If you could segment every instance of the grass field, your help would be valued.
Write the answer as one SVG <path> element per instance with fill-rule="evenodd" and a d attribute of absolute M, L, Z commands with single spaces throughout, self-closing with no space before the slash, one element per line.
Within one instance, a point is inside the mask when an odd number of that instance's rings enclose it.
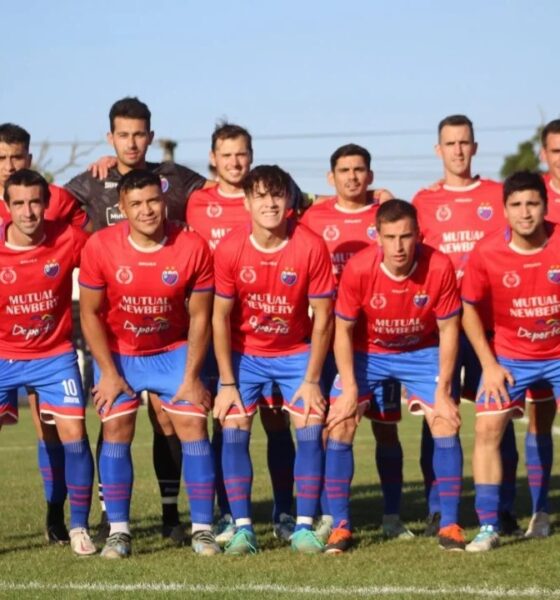
<path fill-rule="evenodd" d="M 381 498 L 373 456 L 373 443 L 367 422 L 362 423 L 355 443 L 356 471 L 353 488 L 352 509 L 358 544 L 354 551 L 340 557 L 295 555 L 273 538 L 269 521 L 271 509 L 270 488 L 265 467 L 265 437 L 258 425 L 252 440 L 252 451 L 255 467 L 254 514 L 261 551 L 256 557 L 196 557 L 189 548 L 173 549 L 161 540 L 157 486 L 151 463 L 151 434 L 145 409 L 140 412 L 134 446 L 135 482 L 132 510 L 134 543 L 132 559 L 124 561 L 103 561 L 99 557 L 75 558 L 68 548 L 46 546 L 43 537 L 44 501 L 36 460 L 35 440 L 28 411 L 22 408 L 19 426 L 4 428 L 0 434 L 0 464 L 3 486 L 2 517 L 0 521 L 0 597 L 73 598 L 96 598 L 109 594 L 167 597 L 238 598 L 382 597 L 387 598 L 560 598 L 560 536 L 554 534 L 547 540 L 523 542 L 505 538 L 502 548 L 486 554 L 446 553 L 438 549 L 434 539 L 419 538 L 409 541 L 382 541 L 380 528 Z M 414 532 L 421 532 L 425 508 L 418 464 L 420 420 L 407 415 L 400 427 L 405 456 L 405 484 L 402 515 Z M 470 460 L 472 446 L 473 406 L 463 403 L 463 443 L 466 456 L 462 522 L 471 537 L 476 530 Z M 523 458 L 523 424 L 516 425 L 521 461 L 517 511 L 526 527 L 530 510 Z M 555 514 L 558 502 L 559 477 L 553 476 L 552 509 Z M 97 435 L 97 420 L 94 414 L 87 415 L 92 439 Z M 100 514 L 96 500 L 90 521 L 95 524 Z M 186 511 L 184 493 L 180 505 Z"/>

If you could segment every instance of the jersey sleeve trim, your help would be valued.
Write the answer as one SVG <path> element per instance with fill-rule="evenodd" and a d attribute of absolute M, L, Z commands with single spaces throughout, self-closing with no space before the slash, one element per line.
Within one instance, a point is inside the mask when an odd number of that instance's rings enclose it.
<path fill-rule="evenodd" d="M 480 301 L 479 300 L 475 300 L 464 297 L 461 297 L 461 300 L 466 303 L 471 305 L 475 305 L 479 304 Z"/>
<path fill-rule="evenodd" d="M 79 280 L 78 282 L 81 287 L 83 287 L 94 290 L 102 290 L 106 288 L 106 285 L 97 286 L 89 284 L 87 284 Z"/>
<path fill-rule="evenodd" d="M 334 294 L 334 290 L 331 291 L 323 294 L 310 294 L 309 293 L 308 298 L 332 298 Z"/>
<path fill-rule="evenodd" d="M 461 308 L 458 308 L 458 309 L 444 316 L 437 316 L 436 314 L 436 319 L 439 320 L 446 320 L 451 318 L 461 313 Z"/>
<path fill-rule="evenodd" d="M 220 291 L 215 291 L 215 295 L 229 300 L 236 298 L 234 294 L 227 295 L 229 294 L 218 292 Z"/>
<path fill-rule="evenodd" d="M 357 318 L 350 317 L 343 314 L 337 311 L 335 311 L 335 316 L 340 318 L 343 320 L 350 322 L 356 322 L 357 320 Z"/>
<path fill-rule="evenodd" d="M 208 287 L 200 288 L 194 288 L 192 289 L 192 293 L 199 293 L 208 292 L 212 292 L 214 291 L 214 287 L 212 286 Z"/>

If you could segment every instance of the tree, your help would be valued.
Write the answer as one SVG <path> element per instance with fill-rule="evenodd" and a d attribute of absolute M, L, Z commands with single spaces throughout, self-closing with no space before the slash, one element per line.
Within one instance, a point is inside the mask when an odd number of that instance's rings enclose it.
<path fill-rule="evenodd" d="M 504 179 L 513 173 L 520 170 L 540 171 L 539 149 L 542 126 L 537 128 L 535 134 L 528 140 L 522 142 L 518 145 L 516 153 L 505 156 L 500 172 L 500 176 Z"/>

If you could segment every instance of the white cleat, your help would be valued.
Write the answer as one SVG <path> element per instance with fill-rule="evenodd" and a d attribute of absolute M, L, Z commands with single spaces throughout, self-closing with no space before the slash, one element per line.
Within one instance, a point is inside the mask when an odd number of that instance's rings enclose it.
<path fill-rule="evenodd" d="M 498 534 L 492 525 L 483 525 L 480 529 L 479 533 L 476 536 L 468 545 L 467 543 L 465 550 L 468 552 L 486 552 L 498 546 L 500 542 Z"/>
<path fill-rule="evenodd" d="M 525 538 L 533 539 L 544 538 L 548 537 L 550 534 L 550 517 L 548 513 L 544 512 L 537 512 L 532 515 L 528 528 L 524 535 Z"/>
<path fill-rule="evenodd" d="M 87 556 L 95 554 L 97 550 L 88 532 L 85 528 L 72 528 L 69 533 L 71 549 L 78 556 Z"/>

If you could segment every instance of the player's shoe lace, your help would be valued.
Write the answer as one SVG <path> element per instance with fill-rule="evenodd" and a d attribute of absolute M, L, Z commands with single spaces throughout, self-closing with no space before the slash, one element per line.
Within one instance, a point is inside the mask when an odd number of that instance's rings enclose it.
<path fill-rule="evenodd" d="M 451 524 L 441 528 L 438 533 L 438 543 L 440 548 L 450 551 L 461 551 L 465 550 L 466 543 L 463 529 L 457 524 Z"/>
<path fill-rule="evenodd" d="M 273 533 L 276 538 L 282 541 L 289 542 L 293 533 L 294 533 L 296 522 L 293 516 L 286 513 L 281 513 L 278 522 L 275 522 L 273 526 Z"/>
<path fill-rule="evenodd" d="M 72 528 L 69 533 L 71 549 L 77 556 L 86 556 L 95 554 L 97 550 L 88 532 L 85 528 Z"/>
<path fill-rule="evenodd" d="M 492 525 L 483 525 L 474 539 L 465 547 L 468 552 L 483 552 L 491 550 L 499 545 L 499 536 L 498 534 Z"/>
<path fill-rule="evenodd" d="M 388 539 L 400 539 L 405 540 L 414 538 L 415 536 L 404 524 L 398 515 L 394 514 L 389 515 L 383 515 L 382 522 L 382 526 L 383 536 Z"/>
<path fill-rule="evenodd" d="M 291 537 L 291 547 L 294 552 L 309 554 L 313 554 L 322 553 L 324 550 L 324 544 L 320 541 L 312 530 L 308 529 L 301 529 L 294 532 Z"/>
<path fill-rule="evenodd" d="M 255 554 L 258 552 L 258 548 L 255 533 L 247 529 L 238 529 L 230 541 L 225 547 L 224 554 L 237 555 Z"/>
<path fill-rule="evenodd" d="M 195 553 L 204 556 L 213 556 L 221 553 L 220 547 L 217 543 L 214 534 L 209 530 L 201 530 L 203 531 L 198 531 L 193 534 L 191 543 L 192 549 Z"/>
<path fill-rule="evenodd" d="M 131 535 L 121 532 L 117 532 L 109 536 L 101 553 L 102 558 L 115 559 L 128 558 L 131 554 Z"/>
<path fill-rule="evenodd" d="M 529 525 L 525 534 L 525 538 L 544 538 L 550 536 L 550 518 L 548 513 L 544 512 L 537 512 L 532 515 Z"/>
<path fill-rule="evenodd" d="M 220 546 L 224 546 L 231 541 L 235 534 L 236 529 L 234 524 L 233 517 L 229 514 L 225 514 L 217 522 L 214 527 L 214 532 L 216 541 Z"/>

